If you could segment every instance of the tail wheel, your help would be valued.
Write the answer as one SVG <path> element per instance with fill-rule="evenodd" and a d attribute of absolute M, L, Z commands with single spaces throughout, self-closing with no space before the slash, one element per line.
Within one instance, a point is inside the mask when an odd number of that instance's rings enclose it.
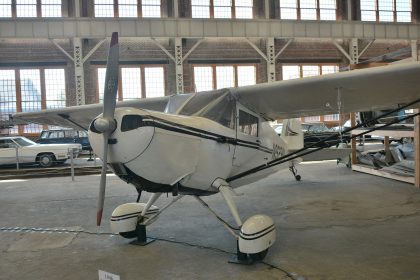
<path fill-rule="evenodd" d="M 51 167 L 53 165 L 55 158 L 52 154 L 43 154 L 39 156 L 38 162 L 41 167 Z"/>

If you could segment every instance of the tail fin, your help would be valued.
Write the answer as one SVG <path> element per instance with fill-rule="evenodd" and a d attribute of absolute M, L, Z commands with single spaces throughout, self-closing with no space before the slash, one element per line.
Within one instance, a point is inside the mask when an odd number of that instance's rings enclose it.
<path fill-rule="evenodd" d="M 286 143 L 288 148 L 288 150 L 295 150 L 303 148 L 304 142 L 304 135 L 301 126 L 301 121 L 298 119 L 285 119 L 283 122 L 281 137 Z"/>

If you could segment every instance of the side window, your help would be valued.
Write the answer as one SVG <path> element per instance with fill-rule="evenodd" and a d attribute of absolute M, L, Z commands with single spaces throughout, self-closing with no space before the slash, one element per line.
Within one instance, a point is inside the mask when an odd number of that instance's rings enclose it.
<path fill-rule="evenodd" d="M 258 117 L 257 117 L 246 112 L 241 110 L 239 110 L 239 128 L 238 126 L 239 131 L 245 134 L 246 134 L 257 137 L 258 135 Z"/>
<path fill-rule="evenodd" d="M 8 139 L 3 139 L 5 140 L 0 140 L 0 149 L 5 148 L 15 148 L 16 146 L 16 145 L 12 140 Z"/>
<path fill-rule="evenodd" d="M 79 137 L 88 137 L 87 132 L 85 131 L 78 131 Z"/>
<path fill-rule="evenodd" d="M 63 133 L 64 131 L 65 138 L 72 138 L 77 137 L 77 132 L 73 130 L 64 130 Z"/>
<path fill-rule="evenodd" d="M 58 138 L 58 131 L 54 131 L 50 133 L 49 138 L 50 139 L 54 139 Z"/>
<path fill-rule="evenodd" d="M 48 133 L 50 132 L 46 131 L 43 131 L 40 136 L 41 139 L 47 139 L 48 137 Z"/>

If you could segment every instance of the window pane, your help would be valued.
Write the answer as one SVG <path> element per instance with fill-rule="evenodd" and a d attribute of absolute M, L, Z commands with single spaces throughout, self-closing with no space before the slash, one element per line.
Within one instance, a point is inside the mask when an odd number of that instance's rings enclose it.
<path fill-rule="evenodd" d="M 282 66 L 282 80 L 286 80 L 300 78 L 300 71 L 299 66 L 295 65 L 291 66 Z"/>
<path fill-rule="evenodd" d="M 22 112 L 35 111 L 41 110 L 41 94 L 40 69 L 29 69 L 27 70 L 20 70 L 20 77 L 22 105 Z M 33 124 L 29 125 L 24 125 L 24 133 L 36 133 L 42 131 L 42 126 L 38 125 Z"/>
<path fill-rule="evenodd" d="M 118 5 L 119 12 L 119 17 L 138 17 L 137 4 L 137 0 L 121 0 L 118 2 L 119 6 Z"/>
<path fill-rule="evenodd" d="M 317 9 L 301 9 L 301 19 L 304 20 L 315 20 L 317 19 L 316 10 Z"/>
<path fill-rule="evenodd" d="M 311 65 L 303 65 L 302 68 L 302 77 L 305 77 L 316 76 L 320 75 L 319 66 Z"/>
<path fill-rule="evenodd" d="M 114 17 L 114 4 L 113 0 L 95 0 L 95 8 L 94 6 L 95 13 L 95 17 Z"/>
<path fill-rule="evenodd" d="M 0 1 L 0 17 L 12 17 L 12 11 L 11 0 L 4 0 Z"/>
<path fill-rule="evenodd" d="M 379 21 L 388 22 L 392 22 L 394 21 L 393 16 L 393 12 L 391 11 L 379 11 Z"/>
<path fill-rule="evenodd" d="M 321 69 L 322 71 L 322 75 L 333 73 L 339 72 L 338 71 L 338 66 L 334 65 L 323 65 Z"/>
<path fill-rule="evenodd" d="M 210 1 L 208 0 L 193 0 L 191 1 L 192 9 L 192 18 L 210 18 Z"/>
<path fill-rule="evenodd" d="M 320 120 L 320 116 L 311 116 L 309 117 L 305 117 L 304 120 L 306 122 L 319 122 Z"/>
<path fill-rule="evenodd" d="M 238 74 L 237 72 L 238 82 L 238 86 L 241 86 L 252 85 L 256 84 L 256 67 L 254 66 L 238 66 L 237 68 Z"/>
<path fill-rule="evenodd" d="M 361 11 L 361 20 L 364 21 L 376 21 L 376 12 L 374 11 Z"/>
<path fill-rule="evenodd" d="M 17 17 L 37 17 L 36 4 L 36 0 L 16 0 L 16 9 Z"/>
<path fill-rule="evenodd" d="M 15 113 L 17 111 L 16 102 L 16 97 L 15 74 L 15 70 L 0 70 L 0 120 L 5 120 L 5 121 L 9 120 L 9 114 Z M 9 130 L 9 133 L 14 134 L 18 133 L 16 127 L 13 128 L 15 129 Z"/>
<path fill-rule="evenodd" d="M 319 0 L 319 5 L 320 9 L 336 9 L 336 0 Z"/>
<path fill-rule="evenodd" d="M 62 16 L 61 7 L 61 0 L 43 0 L 42 2 L 41 9 L 42 17 L 60 17 Z"/>
<path fill-rule="evenodd" d="M 241 110 L 239 110 L 239 125 L 238 130 L 243 133 L 246 134 L 254 136 L 258 136 L 258 119 L 257 117 L 250 114 Z"/>
<path fill-rule="evenodd" d="M 97 73 L 98 79 L 97 77 L 98 85 L 99 103 L 101 103 L 103 102 L 104 88 L 105 82 L 106 68 L 99 68 L 97 69 Z"/>
<path fill-rule="evenodd" d="M 231 12 L 231 8 L 229 7 L 214 7 L 214 18 L 231 18 L 232 13 Z"/>
<path fill-rule="evenodd" d="M 46 101 L 46 109 L 65 107 L 66 105 L 66 98 L 65 77 L 65 73 L 64 69 L 45 69 L 45 79 Z"/>
<path fill-rule="evenodd" d="M 280 0 L 280 7 L 295 8 L 299 7 L 297 5 L 297 0 Z"/>
<path fill-rule="evenodd" d="M 161 5 L 160 0 L 143 0 L 142 3 L 142 16 L 145 17 L 161 17 Z"/>
<path fill-rule="evenodd" d="M 336 20 L 336 10 L 332 10 L 322 9 L 320 11 L 320 20 Z"/>
<path fill-rule="evenodd" d="M 224 88 L 234 87 L 235 84 L 234 79 L 234 67 L 232 66 L 217 66 L 216 69 L 216 77 L 217 89 Z"/>
<path fill-rule="evenodd" d="M 393 4 L 394 0 L 379 0 L 378 3 L 378 10 L 381 11 L 393 11 L 394 9 Z"/>
<path fill-rule="evenodd" d="M 360 4 L 361 10 L 369 10 L 373 11 L 376 10 L 376 0 L 360 0 Z"/>
<path fill-rule="evenodd" d="M 194 75 L 195 89 L 197 92 L 204 91 L 212 90 L 213 88 L 213 74 L 212 67 L 205 67 L 199 66 L 201 67 L 194 67 Z"/>
<path fill-rule="evenodd" d="M 235 12 L 236 18 L 241 19 L 252 19 L 253 17 L 253 11 L 252 7 L 235 7 Z"/>
<path fill-rule="evenodd" d="M 296 20 L 297 18 L 297 9 L 285 8 L 281 8 L 280 11 L 280 15 L 281 19 L 292 19 Z"/>
<path fill-rule="evenodd" d="M 123 100 L 136 99 L 142 98 L 141 91 L 141 73 L 140 68 L 123 68 L 121 69 L 122 75 L 122 88 Z"/>
<path fill-rule="evenodd" d="M 412 11 L 412 7 L 411 0 L 396 0 L 396 11 Z"/>
<path fill-rule="evenodd" d="M 164 71 L 163 67 L 146 67 L 145 70 L 145 82 L 146 98 L 151 97 L 161 97 L 165 95 L 164 88 L 165 90 L 164 83 Z"/>
<path fill-rule="evenodd" d="M 412 21 L 411 12 L 397 12 L 397 22 L 410 22 Z"/>

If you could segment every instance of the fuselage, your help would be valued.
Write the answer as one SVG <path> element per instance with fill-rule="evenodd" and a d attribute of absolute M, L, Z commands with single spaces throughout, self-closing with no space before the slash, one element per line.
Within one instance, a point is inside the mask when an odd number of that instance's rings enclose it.
<path fill-rule="evenodd" d="M 199 116 L 188 116 L 129 108 L 117 108 L 115 114 L 116 128 L 110 136 L 108 156 L 108 163 L 120 178 L 135 185 L 139 189 L 151 192 L 177 192 L 189 194 L 211 194 L 219 191 L 211 185 L 218 178 L 227 178 L 279 157 L 287 152 L 287 145 L 274 131 L 265 120 L 238 104 L 238 115 L 233 118 L 234 124 L 224 125 L 210 119 Z M 256 181 L 289 165 L 283 164 L 232 182 L 232 187 L 236 187 Z M 89 130 L 89 139 L 95 153 L 102 157 L 103 144 L 102 135 Z"/>

